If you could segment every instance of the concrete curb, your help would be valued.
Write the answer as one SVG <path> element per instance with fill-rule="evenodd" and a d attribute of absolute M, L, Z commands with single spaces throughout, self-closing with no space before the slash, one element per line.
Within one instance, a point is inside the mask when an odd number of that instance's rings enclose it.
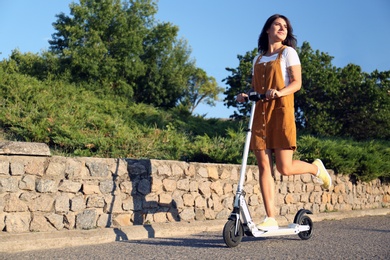
<path fill-rule="evenodd" d="M 152 238 L 176 237 L 183 236 L 205 232 L 222 232 L 224 225 L 227 219 L 221 220 L 165 223 L 157 223 L 152 225 L 138 226 L 133 226 L 118 228 L 111 228 L 88 230 L 76 230 L 52 232 L 23 233 L 13 234 L 0 234 L 0 252 L 7 252 L 7 253 L 37 250 L 60 248 L 76 246 L 99 244 L 127 240 L 136 240 Z M 358 217 L 386 215 L 390 214 L 390 209 L 385 208 L 383 209 L 373 209 L 352 211 L 320 213 L 310 216 L 313 222 L 325 220 L 335 220 Z M 277 217 L 280 226 L 284 226 L 291 222 L 294 216 Z"/>

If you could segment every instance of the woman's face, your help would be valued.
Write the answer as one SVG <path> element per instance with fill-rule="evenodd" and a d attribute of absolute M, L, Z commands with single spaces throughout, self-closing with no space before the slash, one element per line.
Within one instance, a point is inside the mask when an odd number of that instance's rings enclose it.
<path fill-rule="evenodd" d="M 281 42 L 285 40 L 287 36 L 288 31 L 287 28 L 287 24 L 285 20 L 281 18 L 278 18 L 274 20 L 270 27 L 267 31 L 270 43 L 275 42 Z"/>

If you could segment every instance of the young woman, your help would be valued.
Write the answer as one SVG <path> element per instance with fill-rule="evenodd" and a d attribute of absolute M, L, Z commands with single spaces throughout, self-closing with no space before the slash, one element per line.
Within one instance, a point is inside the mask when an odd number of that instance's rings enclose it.
<path fill-rule="evenodd" d="M 294 95 L 301 87 L 301 67 L 299 58 L 295 49 L 296 41 L 290 21 L 283 15 L 276 14 L 268 18 L 262 30 L 258 40 L 258 49 L 259 55 L 254 58 L 252 76 L 252 87 L 254 91 L 266 95 L 266 99 L 257 103 L 252 130 L 251 148 L 257 159 L 260 176 L 260 186 L 267 216 L 257 227 L 262 230 L 273 230 L 278 228 L 278 224 L 275 218 L 275 201 L 274 180 L 272 174 L 273 163 L 271 154 L 274 154 L 277 169 L 282 175 L 311 174 L 323 182 L 322 187 L 329 190 L 331 183 L 331 178 L 321 160 L 316 159 L 312 164 L 297 160 L 293 160 L 293 153 L 296 149 L 296 131 L 294 111 Z M 248 94 L 242 93 L 236 97 L 238 102 L 244 102 Z"/>

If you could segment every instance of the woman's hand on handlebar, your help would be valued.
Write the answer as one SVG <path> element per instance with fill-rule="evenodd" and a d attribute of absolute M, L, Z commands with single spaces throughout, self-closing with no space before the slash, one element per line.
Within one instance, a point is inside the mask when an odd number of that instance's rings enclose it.
<path fill-rule="evenodd" d="M 244 93 L 241 93 L 236 96 L 236 101 L 241 103 L 247 101 L 248 97 L 248 95 Z"/>
<path fill-rule="evenodd" d="M 266 91 L 266 99 L 273 99 L 277 98 L 282 97 L 282 93 L 279 91 L 275 89 L 270 89 Z"/>

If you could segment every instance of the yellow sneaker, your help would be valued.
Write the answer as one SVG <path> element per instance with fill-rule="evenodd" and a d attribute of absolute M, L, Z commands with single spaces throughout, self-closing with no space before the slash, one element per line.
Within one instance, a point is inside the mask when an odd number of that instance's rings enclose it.
<path fill-rule="evenodd" d="M 257 228 L 260 230 L 266 231 L 277 230 L 279 228 L 278 225 L 277 221 L 273 218 L 266 217 L 263 222 L 257 225 Z"/>
<path fill-rule="evenodd" d="M 312 164 L 316 165 L 318 168 L 318 172 L 316 176 L 322 183 L 321 187 L 324 189 L 328 190 L 331 186 L 332 184 L 332 180 L 329 174 L 324 165 L 320 159 L 316 159 Z"/>

